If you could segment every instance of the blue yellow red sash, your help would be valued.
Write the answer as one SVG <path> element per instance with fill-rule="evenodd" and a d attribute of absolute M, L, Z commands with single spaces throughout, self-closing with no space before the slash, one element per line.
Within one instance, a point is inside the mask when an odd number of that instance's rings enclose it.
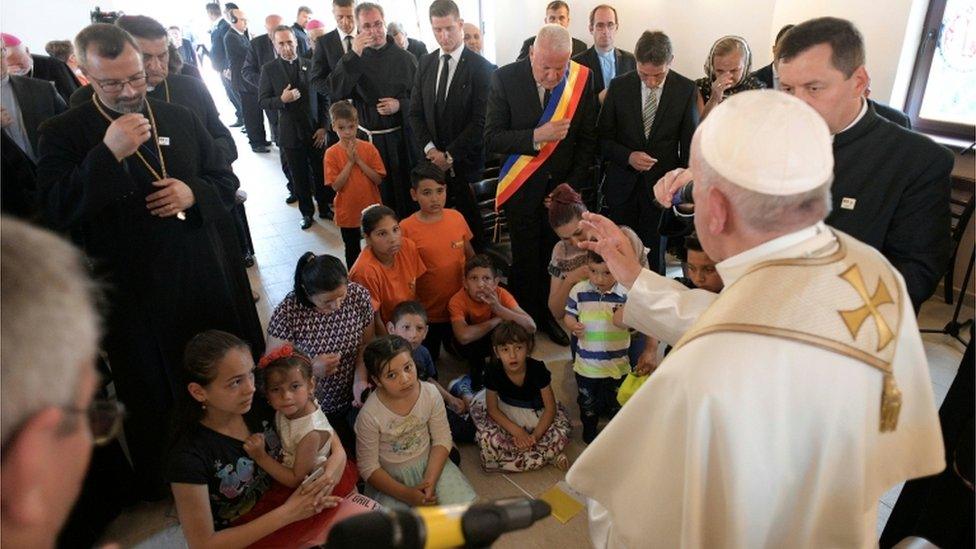
<path fill-rule="evenodd" d="M 551 92 L 550 98 L 536 127 L 542 126 L 550 121 L 569 120 L 573 117 L 585 88 L 590 69 L 571 60 L 566 76 Z M 546 142 L 535 156 L 511 154 L 500 170 L 497 188 L 495 206 L 498 210 L 531 176 L 551 155 L 560 142 Z"/>

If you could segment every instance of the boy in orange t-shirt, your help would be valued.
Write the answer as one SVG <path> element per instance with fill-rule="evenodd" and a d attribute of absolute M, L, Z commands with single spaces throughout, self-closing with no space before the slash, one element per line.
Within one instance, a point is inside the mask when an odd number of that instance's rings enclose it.
<path fill-rule="evenodd" d="M 496 265 L 489 256 L 479 253 L 465 262 L 463 286 L 450 300 L 448 306 L 453 334 L 460 345 L 459 352 L 469 364 L 472 388 L 476 392 L 483 387 L 483 373 L 486 359 L 491 355 L 491 333 L 497 325 L 506 320 L 515 322 L 532 334 L 537 330 L 534 321 L 518 304 L 512 295 L 505 289 L 498 286 L 498 274 Z"/>
<path fill-rule="evenodd" d="M 391 319 L 394 308 L 401 302 L 416 300 L 416 280 L 428 270 L 413 241 L 402 236 L 397 216 L 389 207 L 374 204 L 363 211 L 361 226 L 367 245 L 349 272 L 349 280 L 366 287 L 371 295 L 373 307 L 377 312 L 375 323 L 377 336 L 387 335 L 387 324 Z"/>
<path fill-rule="evenodd" d="M 450 315 L 448 309 L 448 304 L 453 295 L 461 289 L 464 276 L 464 266 L 467 259 L 474 256 L 471 240 L 473 235 L 464 218 L 458 211 L 444 207 L 446 199 L 446 179 L 443 171 L 435 165 L 427 161 L 421 161 L 411 172 L 411 197 L 420 205 L 420 210 L 401 222 L 400 226 L 404 236 L 414 241 L 428 271 L 417 280 L 417 296 L 428 315 L 428 332 L 423 344 L 430 352 L 435 363 L 439 358 L 441 343 L 451 336 Z"/>
<path fill-rule="evenodd" d="M 387 173 L 377 149 L 370 143 L 357 138 L 358 113 L 349 102 L 335 102 L 329 109 L 333 129 L 339 137 L 339 142 L 328 148 L 324 156 L 325 182 L 335 190 L 334 208 L 335 212 L 334 222 L 340 229 L 345 248 L 346 268 L 352 267 L 360 253 L 360 221 L 363 210 L 373 204 L 381 204 L 379 185 Z"/>

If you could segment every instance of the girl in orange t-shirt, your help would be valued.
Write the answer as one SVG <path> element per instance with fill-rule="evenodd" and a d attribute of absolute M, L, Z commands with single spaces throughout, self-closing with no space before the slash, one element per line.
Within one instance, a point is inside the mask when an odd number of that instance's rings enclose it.
<path fill-rule="evenodd" d="M 416 300 L 416 280 L 428 270 L 413 241 L 402 236 L 397 215 L 389 208 L 382 205 L 373 205 L 362 212 L 361 227 L 367 246 L 361 253 L 349 273 L 349 279 L 367 288 L 371 295 L 374 309 L 380 313 L 374 318 L 378 335 L 387 335 L 386 322 L 390 320 L 394 308 L 401 302 Z"/>

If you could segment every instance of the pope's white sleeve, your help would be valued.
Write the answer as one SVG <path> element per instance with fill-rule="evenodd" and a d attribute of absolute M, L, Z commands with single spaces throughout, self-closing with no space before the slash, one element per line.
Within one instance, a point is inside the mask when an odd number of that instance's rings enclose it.
<path fill-rule="evenodd" d="M 606 508 L 601 505 L 595 500 L 588 498 L 586 502 L 589 522 L 589 533 L 592 545 L 594 549 L 607 549 L 610 545 L 610 538 L 612 526 L 609 513 Z"/>
<path fill-rule="evenodd" d="M 689 289 L 679 282 L 662 276 L 644 268 L 627 295 L 627 303 L 624 313 L 624 323 L 640 332 L 656 338 L 670 345 L 674 345 L 719 295 L 702 289 Z"/>

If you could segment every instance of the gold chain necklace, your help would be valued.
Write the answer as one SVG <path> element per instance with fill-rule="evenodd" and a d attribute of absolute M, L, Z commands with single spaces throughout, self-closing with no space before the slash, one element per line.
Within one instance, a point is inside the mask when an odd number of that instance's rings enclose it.
<path fill-rule="evenodd" d="M 154 113 L 148 101 L 144 99 L 144 103 L 148 112 L 151 129 L 151 137 L 154 141 L 160 164 L 161 173 L 156 171 L 154 167 L 149 163 L 137 147 L 135 153 L 144 166 L 157 181 L 164 179 L 168 177 L 165 161 L 159 140 L 158 130 L 155 120 Z M 96 108 L 110 125 L 114 120 L 105 111 L 97 94 L 93 94 L 93 102 Z M 186 215 L 184 211 L 180 211 L 175 215 L 180 221 L 185 221 Z M 167 102 L 169 97 L 167 85 L 166 89 L 167 95 Z"/>

